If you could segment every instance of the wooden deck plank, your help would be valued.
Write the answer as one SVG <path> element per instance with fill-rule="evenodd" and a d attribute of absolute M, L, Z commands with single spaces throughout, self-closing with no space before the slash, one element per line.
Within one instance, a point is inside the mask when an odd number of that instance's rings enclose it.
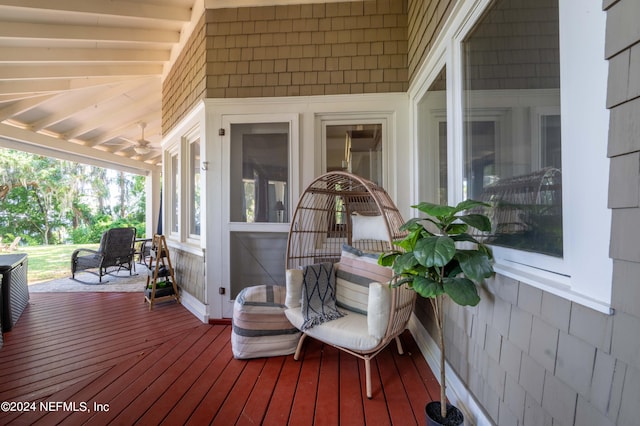
<path fill-rule="evenodd" d="M 128 397 L 131 401 L 128 406 L 117 415 L 113 420 L 116 423 L 129 423 L 138 419 L 149 407 L 149 401 L 162 401 L 166 403 L 163 397 L 166 389 L 172 385 L 207 348 L 209 340 L 208 332 L 211 331 L 211 327 L 206 328 L 199 328 L 195 330 L 190 334 L 191 340 L 186 339 L 180 343 L 181 349 L 176 348 L 169 354 L 163 358 L 164 365 L 159 363 L 150 369 L 158 368 L 157 377 L 153 382 L 148 384 L 152 379 L 146 376 L 143 386 L 146 386 L 139 392 L 134 394 L 138 389 L 132 389 L 129 393 Z M 185 351 L 180 354 L 180 350 Z"/>
<path fill-rule="evenodd" d="M 345 354 L 341 354 L 340 359 L 340 386 L 339 390 L 340 396 L 340 426 L 356 426 L 365 424 L 363 405 L 362 384 L 364 377 L 360 378 L 358 363 L 365 363 L 356 357 Z"/>
<path fill-rule="evenodd" d="M 180 399 L 196 382 L 213 359 L 218 355 L 224 345 L 224 340 L 223 331 L 227 331 L 225 327 L 219 325 L 211 327 L 211 330 L 202 338 L 207 340 L 208 346 L 171 385 L 167 387 L 163 395 L 156 399 L 136 423 L 140 425 L 149 425 L 160 424 L 164 419 L 174 408 L 178 410 L 182 408 L 179 405 Z"/>
<path fill-rule="evenodd" d="M 248 361 L 243 361 L 230 359 L 227 365 L 215 381 L 196 409 L 188 420 L 186 424 L 195 426 L 205 424 L 211 421 L 215 418 L 235 383 L 248 363 Z"/>
<path fill-rule="evenodd" d="M 293 356 L 288 356 L 285 360 L 276 385 L 273 391 L 272 399 L 267 409 L 263 422 L 263 426 L 278 426 L 288 424 L 290 416 L 292 403 L 297 390 L 298 380 L 300 376 L 302 362 L 293 360 Z"/>
<path fill-rule="evenodd" d="M 340 390 L 339 381 L 339 367 L 340 351 L 333 347 L 329 346 L 324 346 L 321 354 L 320 375 L 319 373 L 317 392 L 315 404 L 316 407 L 322 407 L 322 410 L 316 409 L 313 424 L 322 426 L 323 425 L 331 426 L 339 424 L 339 400 L 341 396 L 336 390 Z"/>
<path fill-rule="evenodd" d="M 365 424 L 374 424 L 382 426 L 391 425 L 389 415 L 388 408 L 384 396 L 383 389 L 380 384 L 380 375 L 378 369 L 378 361 L 375 357 L 371 364 L 372 394 L 372 398 L 368 399 L 366 395 L 365 372 L 365 367 L 364 362 L 359 362 L 358 366 L 360 377 L 362 377 L 360 391 L 365 414 Z"/>
<path fill-rule="evenodd" d="M 179 362 L 180 358 L 186 354 L 193 346 L 200 336 L 206 332 L 206 327 L 199 327 L 185 335 L 168 350 L 164 356 L 152 363 L 148 360 L 144 364 L 144 371 L 139 373 L 139 376 L 134 376 L 136 380 L 130 381 L 124 386 L 119 386 L 115 390 L 117 394 L 107 399 L 110 408 L 107 413 L 93 413 L 92 418 L 98 421 L 104 421 L 109 422 L 113 421 L 117 424 L 116 420 L 121 413 L 125 413 L 136 398 L 143 393 L 158 379 L 169 371 L 174 369 Z M 136 420 L 137 416 L 130 420 Z"/>
<path fill-rule="evenodd" d="M 232 359 L 232 354 L 230 340 L 227 334 L 222 349 L 203 372 L 196 383 L 183 395 L 178 404 L 179 409 L 173 410 L 163 420 L 162 424 L 167 425 L 185 424 L 193 413 L 202 402 L 206 394 L 216 382 L 218 378 L 227 367 Z"/>
<path fill-rule="evenodd" d="M 305 343 L 306 347 L 303 355 L 298 362 L 302 364 L 296 387 L 296 391 L 293 396 L 293 404 L 291 408 L 290 418 L 294 418 L 302 424 L 313 424 L 316 408 L 315 404 L 318 387 L 320 372 L 322 348 L 320 343 L 310 338 L 306 338 Z"/>
<path fill-rule="evenodd" d="M 404 425 L 419 424 L 414 416 L 412 408 L 409 402 L 409 397 L 403 385 L 401 378 L 401 373 L 394 362 L 392 352 L 396 352 L 395 344 L 392 344 L 387 350 L 380 353 L 376 358 L 380 370 L 381 382 L 383 386 L 388 409 L 392 424 L 397 425 L 401 424 Z"/>
<path fill-rule="evenodd" d="M 258 378 L 251 394 L 247 399 L 242 411 L 236 423 L 236 426 L 245 426 L 258 425 L 262 424 L 266 412 L 270 402 L 271 402 L 275 386 L 282 371 L 286 358 L 284 355 L 277 357 L 272 357 L 268 358 L 262 372 Z"/>
<path fill-rule="evenodd" d="M 421 359 L 426 367 L 426 363 L 418 350 L 417 346 L 412 346 L 406 343 L 408 341 L 413 341 L 413 339 L 403 339 L 404 355 L 399 355 L 396 350 L 392 351 L 394 361 L 396 365 L 399 376 L 402 382 L 402 387 L 406 390 L 407 400 L 411 406 L 416 421 L 421 422 L 424 415 L 424 408 L 426 404 L 432 400 L 431 396 L 421 376 L 418 365 Z"/>
<path fill-rule="evenodd" d="M 224 399 L 219 410 L 211 423 L 212 426 L 229 426 L 229 420 L 239 418 L 245 404 L 251 393 L 256 382 L 256 377 L 260 376 L 266 364 L 266 358 L 259 358 L 246 363 L 240 375 Z"/>
<path fill-rule="evenodd" d="M 0 424 L 22 425 L 137 424 L 173 424 L 299 425 L 401 425 L 423 424 L 423 404 L 438 397 L 438 384 L 409 333 L 402 335 L 406 353 L 400 357 L 393 343 L 372 361 L 372 399 L 366 398 L 363 361 L 312 339 L 306 340 L 300 360 L 295 362 L 292 355 L 250 360 L 233 359 L 230 340 L 231 326 L 202 324 L 180 305 L 173 303 L 159 304 L 150 313 L 140 294 L 78 293 L 36 293 L 11 332 L 5 334 L 4 348 L 0 350 L 0 394 L 12 401 L 28 401 L 48 403 L 87 404 L 87 412 L 75 412 L 68 409 L 38 410 L 24 413 L 0 413 Z M 93 402 L 108 405 L 109 412 L 94 412 Z"/>

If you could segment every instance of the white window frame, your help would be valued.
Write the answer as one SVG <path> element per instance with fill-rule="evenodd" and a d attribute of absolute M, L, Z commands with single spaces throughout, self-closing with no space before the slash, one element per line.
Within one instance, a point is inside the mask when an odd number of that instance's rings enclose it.
<path fill-rule="evenodd" d="M 185 230 L 184 234 L 188 243 L 196 245 L 199 245 L 203 231 L 203 200 L 201 197 L 200 206 L 200 235 L 191 233 L 193 200 L 192 186 L 191 184 L 193 179 L 191 159 L 192 149 L 192 145 L 197 142 L 200 146 L 201 159 L 202 158 L 203 146 L 199 128 L 194 128 L 187 133 L 183 138 L 183 149 L 185 160 L 185 171 L 188 175 L 185 180 L 183 191 L 185 198 L 189 202 L 185 202 L 185 208 L 183 212 L 185 215 Z M 200 174 L 200 187 L 202 196 L 203 182 L 202 164 L 200 164 L 201 171 Z"/>
<path fill-rule="evenodd" d="M 180 241 L 180 233 L 183 228 L 182 223 L 182 210 L 180 192 L 182 192 L 182 174 L 180 144 L 175 144 L 165 150 L 164 154 L 165 176 L 165 189 L 163 192 L 163 210 L 165 217 L 165 227 L 164 232 L 169 238 Z M 174 171 L 174 165 L 173 158 L 177 159 L 175 166 L 179 169 Z M 174 187 L 179 191 L 178 195 L 173 191 Z M 174 218 L 174 212 L 177 208 L 177 218 Z M 175 230 L 176 224 L 178 229 Z"/>
<path fill-rule="evenodd" d="M 205 207 L 204 191 L 201 191 L 201 223 L 200 236 L 190 233 L 191 219 L 191 187 L 190 183 L 192 178 L 190 160 L 191 144 L 196 141 L 200 141 L 201 157 L 203 159 L 203 139 L 201 134 L 200 125 L 196 125 L 185 131 L 181 131 L 177 134 L 172 136 L 163 146 L 163 209 L 163 225 L 164 233 L 168 240 L 176 243 L 183 244 L 183 248 L 187 250 L 197 250 L 203 240 L 205 231 L 205 225 L 204 221 Z M 178 191 L 178 196 L 174 193 L 172 183 L 174 176 L 178 176 L 175 185 Z M 204 187 L 204 170 L 200 177 L 201 190 Z M 174 222 L 173 212 L 177 207 L 177 221 Z M 175 171 L 172 158 L 177 158 Z M 177 231 L 173 228 L 177 225 Z M 203 166 L 201 161 L 201 171 Z"/>
<path fill-rule="evenodd" d="M 564 255 L 562 260 L 545 255 L 498 247 L 494 248 L 496 272 L 607 314 L 611 314 L 612 261 L 609 257 L 611 213 L 607 206 L 609 174 L 609 162 L 606 154 L 609 116 L 605 106 L 608 66 L 602 55 L 604 48 L 606 17 L 599 0 L 559 0 L 560 26 L 561 98 L 563 185 L 563 233 Z M 453 203 L 462 200 L 464 165 L 463 133 L 464 119 L 462 42 L 490 4 L 490 0 L 459 1 L 425 61 L 418 70 L 416 79 L 410 88 L 411 128 L 414 152 L 420 153 L 417 117 L 418 104 L 443 66 L 447 69 L 447 87 L 449 202 Z M 413 201 L 417 203 L 418 187 L 417 181 L 412 189 Z M 414 164 L 414 179 L 418 180 L 418 158 Z"/>
<path fill-rule="evenodd" d="M 389 181 L 389 173 L 390 169 L 389 141 L 392 137 L 392 130 L 391 126 L 392 118 L 391 114 L 386 113 L 374 112 L 369 113 L 365 112 L 359 113 L 339 113 L 317 114 L 315 118 L 316 122 L 316 128 L 318 132 L 317 138 L 320 142 L 321 158 L 321 170 L 323 174 L 327 171 L 326 144 L 326 130 L 327 126 L 338 126 L 357 125 L 361 124 L 366 125 L 374 125 L 378 124 L 382 126 L 382 160 L 381 158 L 382 169 L 380 186 L 387 188 Z"/>

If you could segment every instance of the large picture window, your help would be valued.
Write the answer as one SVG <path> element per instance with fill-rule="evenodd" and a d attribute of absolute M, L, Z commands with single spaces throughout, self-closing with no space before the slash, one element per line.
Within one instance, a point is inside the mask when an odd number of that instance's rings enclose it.
<path fill-rule="evenodd" d="M 464 197 L 485 201 L 491 204 L 490 213 L 494 227 L 488 240 L 491 244 L 558 257 L 563 257 L 562 200 L 562 171 L 560 121 L 559 9 L 557 1 L 519 2 L 501 0 L 494 3 L 463 42 L 464 138 Z M 544 113 L 553 109 L 556 113 Z"/>
<path fill-rule="evenodd" d="M 418 151 L 418 164 L 419 182 L 431 182 L 431 185 L 419 185 L 418 190 L 419 200 L 442 204 L 448 204 L 449 200 L 448 179 L 447 113 L 446 88 L 447 90 L 446 68 L 441 69 L 417 106 L 419 119 L 417 123 L 420 136 Z"/>
<path fill-rule="evenodd" d="M 598 0 L 543 0 L 534 2 L 521 0 L 467 0 L 460 3 L 460 10 L 452 15 L 449 29 L 433 47 L 410 89 L 414 120 L 416 164 L 414 200 L 454 204 L 466 198 L 480 199 L 489 203 L 493 229 L 487 237 L 493 248 L 496 272 L 606 313 L 610 312 L 612 263 L 609 257 L 611 214 L 607 207 L 609 172 L 607 145 L 609 116 L 606 105 L 608 66 L 601 53 L 604 49 L 606 17 Z"/>

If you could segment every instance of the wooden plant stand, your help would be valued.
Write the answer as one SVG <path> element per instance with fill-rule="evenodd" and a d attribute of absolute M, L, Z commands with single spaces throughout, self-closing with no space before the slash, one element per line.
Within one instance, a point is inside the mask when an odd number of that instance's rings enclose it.
<path fill-rule="evenodd" d="M 168 247 L 164 235 L 157 234 L 153 236 L 149 259 L 147 280 L 144 292 L 145 294 L 145 302 L 149 302 L 149 310 L 152 310 L 154 303 L 169 300 L 174 300 L 178 303 L 180 303 L 179 295 L 173 267 L 171 263 Z"/>

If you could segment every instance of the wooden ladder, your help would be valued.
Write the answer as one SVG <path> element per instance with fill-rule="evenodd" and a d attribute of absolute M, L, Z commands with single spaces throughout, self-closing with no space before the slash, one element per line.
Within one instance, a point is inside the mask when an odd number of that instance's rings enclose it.
<path fill-rule="evenodd" d="M 155 302 L 159 302 L 167 300 L 174 300 L 178 303 L 180 303 L 179 293 L 172 265 L 166 240 L 164 235 L 155 234 L 152 240 L 152 244 L 149 259 L 147 280 L 144 292 L 145 294 L 145 302 L 149 302 L 149 310 L 152 310 Z M 165 285 L 158 286 L 160 280 Z"/>

